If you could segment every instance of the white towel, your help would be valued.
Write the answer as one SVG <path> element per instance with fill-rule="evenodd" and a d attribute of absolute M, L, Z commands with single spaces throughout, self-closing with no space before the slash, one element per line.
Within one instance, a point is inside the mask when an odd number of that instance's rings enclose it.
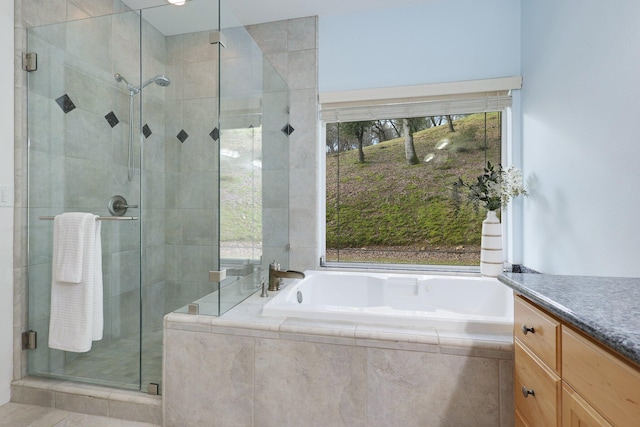
<path fill-rule="evenodd" d="M 50 327 L 49 332 L 49 347 L 72 352 L 85 352 L 91 349 L 92 341 L 102 340 L 103 326 L 103 295 L 101 241 L 101 224 L 96 215 L 81 213 L 66 213 L 55 217 L 54 222 L 53 260 Z M 80 277 L 79 282 L 60 281 L 60 277 L 75 280 L 78 273 L 78 269 Z M 62 275 L 58 270 L 62 264 L 67 271 Z M 78 247 L 82 247 L 82 253 L 78 254 Z M 72 264 L 80 262 L 80 268 Z M 64 226 L 55 227 L 56 222 Z M 61 251 L 68 255 L 60 255 Z M 73 221 L 75 226 L 69 225 Z M 57 260 L 64 260 L 61 264 Z"/>
<path fill-rule="evenodd" d="M 82 279 L 82 272 L 85 240 L 84 236 L 86 230 L 83 223 L 85 219 L 89 219 L 88 214 L 82 213 L 71 212 L 55 216 L 54 221 L 54 242 L 53 262 L 55 265 L 55 280 L 59 282 L 80 283 Z"/>

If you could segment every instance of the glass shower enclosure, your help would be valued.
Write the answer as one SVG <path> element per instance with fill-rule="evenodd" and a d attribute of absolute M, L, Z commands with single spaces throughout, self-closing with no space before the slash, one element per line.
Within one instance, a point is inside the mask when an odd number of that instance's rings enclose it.
<path fill-rule="evenodd" d="M 276 259 L 286 267 L 288 260 L 288 88 L 243 26 L 223 4 L 215 0 L 192 0 L 179 7 L 168 5 L 139 10 L 122 7 L 124 12 L 28 29 L 28 51 L 37 54 L 38 69 L 28 73 L 28 275 L 29 325 L 38 335 L 37 348 L 28 352 L 28 374 L 143 391 L 160 388 L 162 377 L 162 318 L 171 311 L 219 316 L 257 291 L 265 277 L 269 260 Z M 76 352 L 49 347 L 51 312 L 54 216 L 71 211 L 96 214 L 101 226 L 102 338 L 94 341 L 89 352 Z"/>

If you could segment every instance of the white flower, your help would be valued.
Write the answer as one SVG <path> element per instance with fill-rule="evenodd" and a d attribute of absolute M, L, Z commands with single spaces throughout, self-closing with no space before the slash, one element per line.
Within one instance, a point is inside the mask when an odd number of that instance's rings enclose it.
<path fill-rule="evenodd" d="M 502 207 L 505 207 L 513 197 L 521 196 L 527 196 L 526 190 L 524 189 L 522 175 L 521 171 L 513 166 L 509 166 L 506 170 L 501 170 L 501 201 Z"/>

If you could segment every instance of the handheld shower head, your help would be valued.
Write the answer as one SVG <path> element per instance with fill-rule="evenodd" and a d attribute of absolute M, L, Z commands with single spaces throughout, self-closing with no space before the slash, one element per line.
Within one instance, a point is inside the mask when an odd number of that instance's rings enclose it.
<path fill-rule="evenodd" d="M 156 76 L 155 83 L 159 85 L 160 86 L 165 87 L 170 85 L 170 80 L 167 76 L 163 75 Z"/>
<path fill-rule="evenodd" d="M 131 85 L 121 74 L 117 73 L 113 75 L 117 82 L 124 82 L 127 86 L 127 88 L 130 92 L 132 96 L 138 94 L 142 88 L 147 86 L 152 83 L 156 83 L 158 85 L 162 87 L 166 87 L 170 85 L 170 79 L 165 75 L 158 75 L 144 82 L 140 87 L 136 87 Z"/>
<path fill-rule="evenodd" d="M 165 87 L 170 85 L 170 81 L 168 77 L 165 75 L 158 75 L 144 82 L 141 86 L 142 89 L 152 83 L 156 83 L 158 85 L 162 87 Z"/>
<path fill-rule="evenodd" d="M 116 73 L 115 75 L 114 73 L 114 77 L 117 82 L 124 82 L 126 85 L 132 96 L 138 93 L 139 89 L 130 84 L 120 73 Z"/>

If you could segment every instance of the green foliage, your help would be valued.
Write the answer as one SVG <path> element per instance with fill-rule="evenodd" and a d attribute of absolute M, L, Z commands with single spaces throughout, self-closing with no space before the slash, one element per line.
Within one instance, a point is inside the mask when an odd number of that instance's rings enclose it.
<path fill-rule="evenodd" d="M 487 161 L 487 165 L 484 169 L 482 174 L 476 177 L 475 181 L 471 183 L 465 183 L 461 177 L 454 184 L 454 194 L 462 189 L 466 190 L 470 202 L 477 203 L 482 203 L 484 208 L 491 211 L 495 211 L 501 207 L 500 180 L 501 167 L 499 165 L 497 171 L 492 163 Z M 459 197 L 454 196 L 455 200 L 459 200 Z"/>

